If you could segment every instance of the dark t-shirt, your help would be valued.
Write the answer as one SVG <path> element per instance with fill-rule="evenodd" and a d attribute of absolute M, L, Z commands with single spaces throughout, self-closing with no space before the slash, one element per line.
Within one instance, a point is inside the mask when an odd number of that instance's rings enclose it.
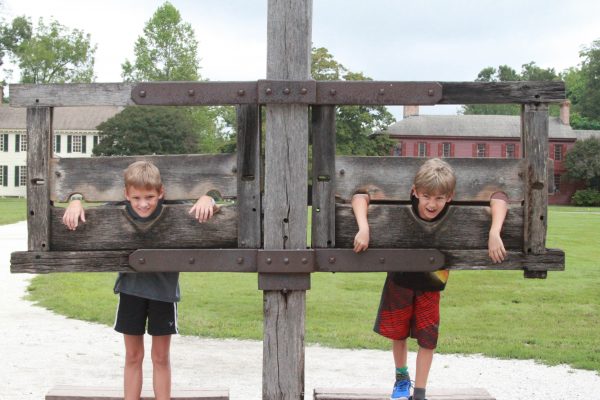
<path fill-rule="evenodd" d="M 399 286 L 415 290 L 426 291 L 440 291 L 444 290 L 450 272 L 446 269 L 442 269 L 432 272 L 390 272 L 392 280 Z M 418 200 L 415 196 L 411 195 L 411 201 L 414 214 L 418 217 L 422 219 L 419 215 L 418 210 Z M 447 202 L 444 208 L 433 220 L 425 222 L 433 222 L 442 218 L 446 213 L 449 207 Z"/>

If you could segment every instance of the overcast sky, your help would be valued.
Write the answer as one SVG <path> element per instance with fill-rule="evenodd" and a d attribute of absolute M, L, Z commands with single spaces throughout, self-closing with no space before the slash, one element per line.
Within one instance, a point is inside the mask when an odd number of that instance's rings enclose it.
<path fill-rule="evenodd" d="M 327 47 L 335 58 L 350 70 L 364 73 L 376 80 L 437 81 L 472 81 L 483 67 L 506 64 L 520 71 L 522 64 L 534 61 L 541 67 L 553 67 L 558 72 L 580 63 L 579 51 L 600 37 L 600 0 L 472 0 L 369 0 L 313 0 L 313 47 Z M 171 0 L 172 4 L 180 11 L 184 21 L 191 23 L 199 42 L 199 52 L 202 76 L 211 80 L 264 80 L 266 72 L 266 26 L 267 0 Z M 97 44 L 95 70 L 97 82 L 121 82 L 121 64 L 127 59 L 132 60 L 134 41 L 141 35 L 145 24 L 163 1 L 157 0 L 0 0 L 2 17 L 9 20 L 18 15 L 28 15 L 35 21 L 42 16 L 46 22 L 51 16 L 67 27 L 81 29 L 91 34 L 92 42 Z M 421 111 L 427 113 L 455 113 L 456 106 L 437 107 Z"/>

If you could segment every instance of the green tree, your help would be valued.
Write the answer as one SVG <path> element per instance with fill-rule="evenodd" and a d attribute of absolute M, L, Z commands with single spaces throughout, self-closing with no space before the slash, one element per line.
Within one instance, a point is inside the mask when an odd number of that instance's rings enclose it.
<path fill-rule="evenodd" d="M 31 21 L 25 17 L 16 17 L 10 25 L 2 26 L 2 45 L 10 55 L 11 60 L 20 68 L 21 83 L 56 83 L 79 82 L 92 82 L 94 78 L 94 54 L 97 46 L 91 44 L 91 36 L 78 29 L 71 29 L 54 20 L 47 24 L 40 18 L 34 31 Z"/>
<path fill-rule="evenodd" d="M 139 107 L 134 106 L 125 108 L 122 112 L 97 126 L 101 136 L 101 142 L 94 148 L 93 153 L 98 156 L 125 155 L 175 154 L 196 153 L 198 148 L 198 136 L 195 132 L 195 122 L 186 109 L 170 107 L 153 107 L 149 106 Z"/>
<path fill-rule="evenodd" d="M 200 79 L 199 71 L 199 60 L 197 54 L 198 43 L 190 23 L 183 22 L 179 11 L 170 2 L 166 2 L 157 9 L 150 20 L 145 24 L 143 36 L 139 36 L 135 44 L 134 52 L 135 56 L 133 63 L 127 60 L 122 65 L 122 76 L 127 81 L 194 81 Z"/>
<path fill-rule="evenodd" d="M 581 95 L 576 104 L 576 110 L 584 117 L 596 120 L 600 120 L 600 39 L 594 41 L 591 45 L 580 52 L 580 57 L 583 59 L 581 65 L 581 77 L 580 85 Z"/>
<path fill-rule="evenodd" d="M 514 69 L 507 65 L 500 65 L 497 69 L 493 67 L 486 67 L 480 71 L 475 81 L 482 82 L 498 82 L 521 81 L 541 81 L 558 80 L 560 78 L 553 68 L 542 68 L 538 66 L 533 61 L 522 65 L 520 74 Z M 519 115 L 521 110 L 520 106 L 515 104 L 477 104 L 473 105 L 464 105 L 460 113 L 467 114 L 492 115 Z M 554 116 L 558 114 L 558 108 L 552 107 L 551 112 Z"/>
<path fill-rule="evenodd" d="M 385 133 L 372 135 L 376 132 L 384 132 L 387 127 L 396 121 L 393 116 L 385 106 L 342 106 L 336 108 L 336 153 L 347 155 L 368 155 L 372 156 L 383 155 L 389 155 L 395 142 Z M 335 60 L 326 48 L 312 48 L 312 56 L 311 73 L 313 78 L 317 80 L 344 80 L 349 81 L 372 80 L 362 73 L 351 72 Z"/>
<path fill-rule="evenodd" d="M 583 180 L 589 186 L 596 190 L 600 190 L 600 138 L 596 137 L 576 141 L 574 146 L 566 155 L 564 164 L 567 170 L 567 177 L 574 179 Z"/>

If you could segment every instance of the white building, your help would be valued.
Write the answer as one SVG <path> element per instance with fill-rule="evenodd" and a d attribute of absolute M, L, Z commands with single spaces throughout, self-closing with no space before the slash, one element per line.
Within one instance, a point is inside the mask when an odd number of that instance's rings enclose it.
<path fill-rule="evenodd" d="M 54 157 L 91 157 L 94 146 L 99 142 L 97 126 L 121 111 L 123 107 L 108 106 L 104 107 L 69 107 L 55 108 L 53 116 L 53 143 Z M 11 108 L 6 104 L 0 104 L 0 196 L 15 196 L 26 197 L 26 172 L 27 146 L 26 123 L 26 108 Z"/>

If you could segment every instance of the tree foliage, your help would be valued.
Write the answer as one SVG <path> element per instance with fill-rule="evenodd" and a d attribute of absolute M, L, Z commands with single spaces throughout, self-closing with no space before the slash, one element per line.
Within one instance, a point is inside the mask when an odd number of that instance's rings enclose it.
<path fill-rule="evenodd" d="M 475 81 L 482 82 L 497 82 L 520 81 L 548 81 L 560 79 L 559 75 L 555 72 L 554 68 L 542 68 L 538 66 L 533 61 L 522 65 L 520 73 L 508 65 L 501 65 L 497 68 L 491 67 L 486 67 L 480 71 Z M 465 114 L 500 115 L 520 115 L 520 106 L 515 104 L 477 104 L 475 105 L 467 105 L 463 106 L 461 112 Z M 553 108 L 552 113 L 557 114 L 556 108 Z"/>
<path fill-rule="evenodd" d="M 11 59 L 20 69 L 21 83 L 45 83 L 92 82 L 94 78 L 94 54 L 97 46 L 92 45 L 90 35 L 85 33 L 81 30 L 69 28 L 52 19 L 47 25 L 40 17 L 36 28 L 34 29 L 31 20 L 25 17 L 17 17 L 9 24 L 2 26 L 1 32 L 2 40 L 1 46 L 9 53 Z"/>
<path fill-rule="evenodd" d="M 600 191 L 600 138 L 596 137 L 592 137 L 584 140 L 577 140 L 574 146 L 566 155 L 564 164 L 567 170 L 567 176 L 571 178 L 585 181 L 587 185 Z"/>
<path fill-rule="evenodd" d="M 179 12 L 170 2 L 166 2 L 158 8 L 144 28 L 143 35 L 138 37 L 134 47 L 135 60 L 131 63 L 128 59 L 122 65 L 122 76 L 127 81 L 194 81 L 199 79 L 199 60 L 197 54 L 198 43 L 191 25 L 183 21 Z"/>
<path fill-rule="evenodd" d="M 396 120 L 385 106 L 342 106 L 336 108 L 336 153 L 347 155 L 389 155 L 395 142 L 386 134 L 373 135 L 373 133 L 383 131 Z M 312 58 L 311 71 L 313 79 L 320 80 L 344 80 L 348 81 L 365 80 L 372 80 L 362 73 L 352 72 L 334 59 L 332 54 L 325 48 L 312 48 Z"/>
<path fill-rule="evenodd" d="M 575 93 L 579 94 L 578 98 L 571 100 L 576 110 L 584 117 L 600 121 L 600 39 L 594 41 L 591 45 L 580 52 L 580 56 L 583 60 L 582 61 L 579 75 L 575 75 L 576 80 Z"/>
<path fill-rule="evenodd" d="M 152 107 L 148 106 L 138 107 L 126 107 L 122 112 L 97 126 L 101 136 L 101 141 L 93 150 L 94 155 L 137 155 L 160 154 L 177 154 L 196 153 L 198 148 L 198 138 L 194 121 L 187 109 L 168 107 Z"/>

